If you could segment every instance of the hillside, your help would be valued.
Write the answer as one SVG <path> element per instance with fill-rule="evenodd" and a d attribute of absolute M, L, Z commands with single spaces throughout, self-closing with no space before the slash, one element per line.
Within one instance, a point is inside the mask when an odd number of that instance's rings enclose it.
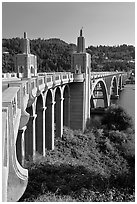
<path fill-rule="evenodd" d="M 70 71 L 71 67 L 71 57 L 72 53 L 76 50 L 76 45 L 74 44 L 69 44 L 61 40 L 56 38 L 50 39 L 41 39 L 40 38 L 36 39 L 30 40 L 31 53 L 36 55 L 37 56 L 38 68 L 38 72 L 53 71 Z M 135 47 L 130 45 L 110 46 L 100 46 L 102 45 L 95 47 L 94 46 L 90 46 L 87 48 L 87 52 L 91 55 L 92 63 L 91 62 L 91 67 L 93 71 L 113 71 L 117 70 L 119 71 L 123 70 L 127 71 L 133 69 L 135 69 L 135 65 L 134 61 L 135 57 Z M 11 39 L 3 39 L 2 42 L 2 48 L 3 52 L 2 61 L 2 71 L 5 72 L 15 72 L 14 60 L 15 54 L 20 53 L 21 53 L 21 39 L 19 38 L 13 38 Z M 4 52 L 8 52 L 10 54 L 8 54 Z"/>

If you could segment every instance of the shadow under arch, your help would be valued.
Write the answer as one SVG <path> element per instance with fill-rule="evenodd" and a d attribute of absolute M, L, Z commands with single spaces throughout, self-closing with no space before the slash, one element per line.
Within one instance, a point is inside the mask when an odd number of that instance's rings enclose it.
<path fill-rule="evenodd" d="M 35 130 L 36 146 L 36 151 L 41 154 L 43 153 L 43 97 L 41 93 L 37 98 L 36 103 L 36 117 L 35 126 Z"/>
<path fill-rule="evenodd" d="M 53 105 L 54 101 L 53 103 L 53 95 L 50 89 L 48 89 L 46 96 L 45 104 L 46 108 L 45 115 L 45 147 L 49 150 L 54 148 L 54 122 L 53 107 L 54 103 Z"/>
<path fill-rule="evenodd" d="M 33 134 L 34 130 L 33 126 L 34 112 L 32 104 L 31 106 L 26 108 L 26 112 L 29 113 L 30 117 L 29 115 L 29 120 L 27 124 L 23 128 L 18 130 L 18 134 L 16 142 L 16 150 L 17 158 L 20 164 L 21 165 L 23 166 L 24 165 L 24 161 L 29 159 L 30 156 L 33 156 Z"/>
<path fill-rule="evenodd" d="M 34 136 L 35 135 L 34 130 L 35 132 L 34 126 L 35 128 L 34 124 L 35 120 L 34 122 L 35 115 L 33 106 L 31 104 L 31 106 L 26 108 L 26 113 L 27 111 L 30 115 L 30 116 L 29 120 L 27 124 L 27 128 L 25 132 L 25 139 L 24 137 L 25 143 L 25 159 L 28 160 L 29 158 L 29 156 L 33 156 L 34 152 L 33 152 Z"/>
<path fill-rule="evenodd" d="M 61 137 L 62 132 L 61 127 L 62 129 L 62 124 L 60 123 L 62 123 L 61 119 L 62 121 L 62 117 L 61 113 L 62 115 L 61 105 L 61 101 L 62 99 L 61 94 L 61 90 L 58 86 L 56 89 L 55 87 L 55 96 L 54 100 L 55 99 L 54 114 L 55 131 L 55 136 L 57 137 Z"/>
<path fill-rule="evenodd" d="M 118 84 L 116 76 L 113 76 L 112 80 L 111 81 L 110 92 L 109 99 L 111 104 L 111 98 L 112 100 L 117 98 L 118 94 Z"/>
<path fill-rule="evenodd" d="M 65 85 L 63 88 L 63 100 L 64 98 L 63 103 L 63 126 L 71 127 L 70 126 L 70 89 L 68 85 Z"/>

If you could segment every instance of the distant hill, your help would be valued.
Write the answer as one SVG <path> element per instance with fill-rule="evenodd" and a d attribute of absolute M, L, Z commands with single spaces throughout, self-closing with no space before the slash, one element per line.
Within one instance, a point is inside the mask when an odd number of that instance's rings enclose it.
<path fill-rule="evenodd" d="M 115 70 L 121 71 L 123 70 L 127 71 L 131 69 L 135 69 L 135 47 L 131 45 L 130 45 L 122 44 L 124 45 L 112 46 L 103 46 L 101 45 L 96 47 L 92 46 L 87 47 L 87 51 L 90 55 L 91 53 L 92 61 L 92 70 L 97 71 L 117 71 Z"/>
<path fill-rule="evenodd" d="M 67 43 L 62 40 L 55 38 L 45 40 L 40 38 L 38 39 L 30 40 L 31 53 L 37 55 L 38 69 L 39 72 L 54 71 L 70 71 L 71 65 L 71 56 L 72 52 L 76 49 L 76 45 Z M 16 71 L 15 69 L 14 62 L 14 58 L 15 54 L 20 53 L 21 53 L 21 50 L 22 42 L 20 38 L 13 38 L 11 39 L 3 39 L 2 42 L 3 52 L 9 52 L 9 53 L 8 57 L 7 55 L 3 54 L 3 59 L 2 68 L 3 72 L 9 72 Z"/>
<path fill-rule="evenodd" d="M 36 55 L 37 56 L 38 68 L 38 72 L 55 71 L 70 71 L 71 67 L 71 56 L 74 51 L 76 51 L 76 45 L 71 43 L 72 44 L 69 44 L 62 40 L 57 38 L 45 39 L 37 38 L 39 39 L 36 39 L 30 40 L 31 53 Z M 101 46 L 93 47 L 95 46 L 90 46 L 87 48 L 87 52 L 91 55 L 92 61 L 91 66 L 93 71 L 102 71 L 123 70 L 134 69 L 135 65 L 134 66 L 135 52 L 135 47 L 131 45 L 121 45 L 119 46 Z M 22 39 L 18 38 L 14 38 L 10 39 L 3 39 L 2 42 L 2 49 L 3 53 L 2 58 L 2 71 L 5 72 L 15 72 L 14 60 L 15 54 L 20 53 L 21 53 L 22 41 Z"/>

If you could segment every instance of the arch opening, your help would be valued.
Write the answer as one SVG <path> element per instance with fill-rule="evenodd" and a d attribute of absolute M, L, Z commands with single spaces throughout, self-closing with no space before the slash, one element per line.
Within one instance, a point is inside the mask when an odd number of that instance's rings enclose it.
<path fill-rule="evenodd" d="M 41 94 L 37 97 L 36 106 L 36 113 L 37 117 L 36 115 L 35 128 L 36 144 L 36 151 L 41 154 L 43 153 L 43 99 Z"/>
<path fill-rule="evenodd" d="M 90 108 L 92 113 L 92 109 L 101 107 L 102 108 L 107 108 L 108 106 L 108 96 L 107 89 L 103 81 L 98 81 L 94 88 L 93 92 L 90 99 Z"/>
<path fill-rule="evenodd" d="M 45 146 L 48 150 L 51 149 L 52 149 L 53 144 L 52 144 L 53 142 L 52 140 L 53 130 L 54 132 L 52 124 L 54 122 L 52 122 L 54 118 L 53 119 L 53 115 L 52 102 L 53 104 L 52 94 L 50 90 L 48 90 L 47 93 L 46 97 L 46 101 L 45 106 L 46 106 L 45 117 Z"/>
<path fill-rule="evenodd" d="M 120 75 L 119 77 L 118 88 L 119 93 L 122 89 L 122 76 Z"/>
<path fill-rule="evenodd" d="M 115 105 L 115 99 L 119 98 L 118 97 L 118 92 L 117 81 L 116 77 L 113 77 L 110 89 L 110 105 L 114 103 Z"/>
<path fill-rule="evenodd" d="M 32 104 L 31 106 L 26 108 L 26 112 L 30 114 L 30 116 L 29 120 L 27 124 L 27 128 L 25 132 L 25 136 L 24 141 L 25 139 L 24 143 L 25 141 L 25 159 L 28 160 L 30 156 L 33 156 L 33 141 L 34 143 L 33 139 L 34 141 L 33 135 L 34 137 L 34 123 L 33 125 L 34 116 Z"/>
<path fill-rule="evenodd" d="M 23 162 L 24 158 L 23 153 L 25 148 L 23 144 L 22 145 L 23 130 L 18 130 L 18 132 L 16 142 L 16 153 L 17 159 L 20 165 L 23 166 L 24 162 L 24 160 Z"/>
<path fill-rule="evenodd" d="M 23 166 L 24 165 L 24 161 L 29 159 L 30 156 L 33 156 L 33 117 L 34 119 L 33 114 L 33 107 L 31 106 L 26 108 L 26 112 L 30 114 L 29 120 L 26 126 L 27 127 L 25 127 L 20 130 L 18 130 L 18 133 L 16 143 L 16 150 L 17 158 L 20 164 L 21 165 Z"/>
<path fill-rule="evenodd" d="M 66 85 L 64 89 L 63 96 L 64 100 L 63 101 L 63 126 L 71 127 L 70 126 L 70 91 L 68 86 Z"/>
<path fill-rule="evenodd" d="M 61 110 L 61 92 L 58 86 L 55 92 L 55 106 L 54 119 L 55 131 L 55 135 L 56 137 L 60 137 L 61 135 L 61 113 L 62 115 Z"/>

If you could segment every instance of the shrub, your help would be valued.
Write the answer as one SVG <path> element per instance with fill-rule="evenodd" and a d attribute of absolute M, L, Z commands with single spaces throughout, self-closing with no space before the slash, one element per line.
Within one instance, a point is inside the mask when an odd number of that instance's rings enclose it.
<path fill-rule="evenodd" d="M 128 128 L 132 127 L 132 120 L 130 116 L 126 113 L 122 107 L 117 106 L 113 107 L 114 106 L 110 107 L 109 107 L 106 112 L 103 118 L 102 119 L 102 125 L 105 125 L 107 129 L 112 130 L 110 129 L 114 130 L 118 130 L 120 131 L 122 130 L 126 130 Z"/>
<path fill-rule="evenodd" d="M 116 201 L 134 201 L 134 167 L 133 163 L 130 163 L 128 159 L 133 154 L 126 153 L 126 146 L 124 146 L 123 140 L 118 130 L 116 134 L 114 130 L 106 131 L 106 132 L 102 129 L 87 130 L 85 134 L 80 131 L 73 131 L 68 128 L 64 128 L 63 137 L 61 138 L 55 138 L 55 149 L 50 151 L 46 151 L 46 156 L 44 157 L 37 154 L 34 162 L 30 161 L 29 172 L 29 180 L 27 188 L 23 196 L 19 201 L 35 201 L 33 202 L 42 201 L 52 201 L 56 202 L 69 201 L 89 201 L 93 202 Z M 119 151 L 120 144 L 122 145 L 123 149 Z M 122 134 L 126 136 L 125 132 L 122 132 Z"/>

